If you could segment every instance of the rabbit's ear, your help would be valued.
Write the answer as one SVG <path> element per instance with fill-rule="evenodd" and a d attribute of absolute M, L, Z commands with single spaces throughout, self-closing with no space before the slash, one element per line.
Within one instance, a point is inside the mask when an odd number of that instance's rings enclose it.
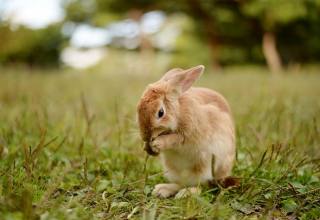
<path fill-rule="evenodd" d="M 180 68 L 175 68 L 173 69 L 172 69 L 165 73 L 165 74 L 161 79 L 161 80 L 168 81 L 172 78 L 179 73 L 180 73 L 184 70 Z"/>
<path fill-rule="evenodd" d="M 203 65 L 199 65 L 199 66 L 194 67 L 180 72 L 175 74 L 174 76 L 169 79 L 170 84 L 181 93 L 182 93 L 188 90 L 196 80 L 200 77 L 203 72 L 205 67 Z"/>

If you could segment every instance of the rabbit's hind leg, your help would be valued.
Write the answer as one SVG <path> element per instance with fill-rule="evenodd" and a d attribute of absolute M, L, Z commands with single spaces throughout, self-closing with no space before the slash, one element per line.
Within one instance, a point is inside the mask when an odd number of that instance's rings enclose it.
<path fill-rule="evenodd" d="M 214 173 L 213 171 L 214 179 L 217 180 L 221 180 L 231 175 L 231 173 L 233 165 L 233 156 L 228 156 L 224 157 L 215 157 L 214 160 L 214 167 L 213 165 Z"/>

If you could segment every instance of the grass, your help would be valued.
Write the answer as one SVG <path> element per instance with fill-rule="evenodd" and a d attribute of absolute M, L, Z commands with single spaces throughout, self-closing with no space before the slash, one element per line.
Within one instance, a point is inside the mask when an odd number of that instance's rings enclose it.
<path fill-rule="evenodd" d="M 157 158 L 148 158 L 143 150 L 135 118 L 135 107 L 146 84 L 157 79 L 163 71 L 159 70 L 151 74 L 143 75 L 137 69 L 122 68 L 123 70 L 103 68 L 78 73 L 68 70 L 55 74 L 57 70 L 37 70 L 15 69 L 1 69 L 0 80 L 0 219 L 127 219 L 283 219 L 320 219 L 320 213 L 320 85 L 320 75 L 316 74 L 317 70 L 302 70 L 277 77 L 271 77 L 264 69 L 227 69 L 223 75 L 215 75 L 208 72 L 196 84 L 215 89 L 225 95 L 232 107 L 237 129 L 237 160 L 233 175 L 241 177 L 241 187 L 233 189 L 204 188 L 201 195 L 179 200 L 173 199 L 159 199 L 151 196 L 152 189 L 155 184 L 165 181 Z"/>

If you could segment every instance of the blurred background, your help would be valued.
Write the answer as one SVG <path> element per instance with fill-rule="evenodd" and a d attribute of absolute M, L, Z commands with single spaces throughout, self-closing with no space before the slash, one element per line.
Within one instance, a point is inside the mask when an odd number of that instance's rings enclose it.
<path fill-rule="evenodd" d="M 214 219 L 320 219 L 320 73 L 320 0 L 0 0 L 0 220 L 51 219 L 207 219 L 209 215 Z M 176 67 L 188 68 L 201 64 L 206 66 L 205 74 L 194 84 L 216 90 L 224 95 L 230 104 L 236 125 L 237 145 L 237 156 L 233 174 L 243 179 L 241 188 L 226 190 L 216 189 L 204 190 L 201 196 L 183 200 L 161 200 L 151 197 L 151 192 L 155 184 L 165 182 L 161 165 L 156 158 L 146 158 L 136 119 L 136 106 L 146 85 L 159 79 L 168 69 Z"/>
<path fill-rule="evenodd" d="M 199 64 L 204 64 L 216 72 L 221 72 L 225 66 L 233 66 L 252 65 L 265 66 L 273 73 L 280 72 L 289 68 L 298 69 L 303 65 L 315 65 L 320 59 L 320 0 L 182 0 L 174 1 L 152 0 L 0 0 L 0 66 L 22 66 L 30 68 L 40 67 L 53 68 L 78 68 L 82 69 L 102 65 L 112 65 L 118 62 L 122 62 L 132 67 L 143 66 L 147 63 L 154 67 L 159 66 L 165 69 L 172 67 L 188 67 Z"/>

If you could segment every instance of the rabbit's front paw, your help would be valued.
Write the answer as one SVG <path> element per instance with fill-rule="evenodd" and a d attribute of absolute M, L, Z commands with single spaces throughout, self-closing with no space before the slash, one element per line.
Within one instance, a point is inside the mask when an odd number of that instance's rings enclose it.
<path fill-rule="evenodd" d="M 176 184 L 172 183 L 167 183 L 169 184 L 157 184 L 154 189 L 152 193 L 155 196 L 162 198 L 167 198 L 176 194 L 180 188 L 180 186 Z"/>
<path fill-rule="evenodd" d="M 163 142 L 162 138 L 158 137 L 157 138 L 153 140 L 150 144 L 151 147 L 153 151 L 159 153 L 160 150 L 164 149 L 165 145 L 164 147 L 164 140 Z"/>
<path fill-rule="evenodd" d="M 200 195 L 201 191 L 202 190 L 198 187 L 187 187 L 189 188 L 184 188 L 179 191 L 175 196 L 176 199 L 179 199 L 189 197 L 193 195 Z"/>

